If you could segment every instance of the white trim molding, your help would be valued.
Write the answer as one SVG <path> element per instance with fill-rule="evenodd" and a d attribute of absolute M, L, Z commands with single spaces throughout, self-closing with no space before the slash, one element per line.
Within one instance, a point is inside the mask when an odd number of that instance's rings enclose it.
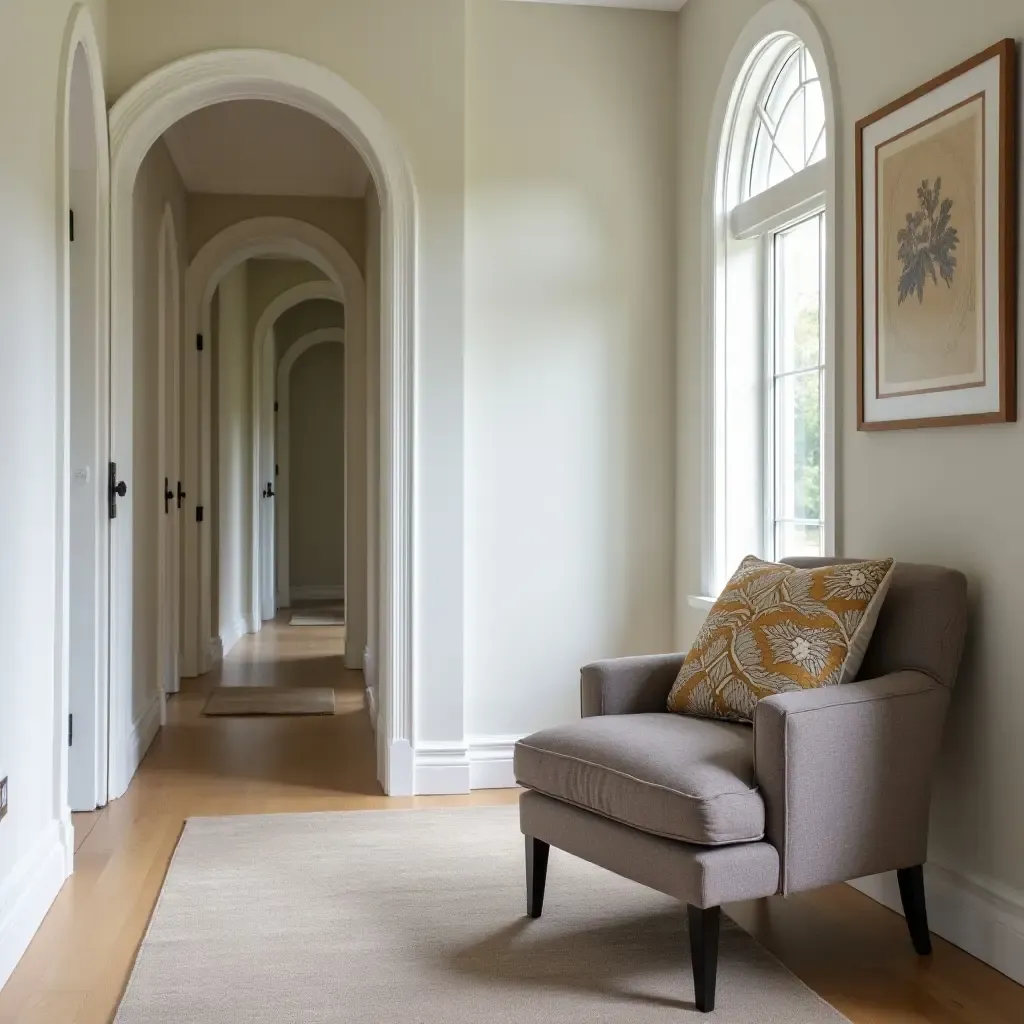
<path fill-rule="evenodd" d="M 216 642 L 219 649 L 219 656 L 218 661 L 222 661 L 235 645 L 242 637 L 256 630 L 250 629 L 250 624 L 246 617 L 240 616 L 227 625 Z"/>
<path fill-rule="evenodd" d="M 110 175 L 108 130 L 101 55 L 91 15 L 83 3 L 74 3 L 69 13 L 62 43 L 58 92 L 61 104 L 57 129 L 56 202 L 60 214 L 56 218 L 58 351 L 56 425 L 55 602 L 53 736 L 55 775 L 52 814 L 61 821 L 69 817 L 67 721 L 72 708 L 70 687 L 71 547 L 71 263 L 67 212 L 71 206 L 71 112 L 73 75 L 77 58 L 84 59 L 90 86 L 95 154 L 93 208 L 89 236 L 79 244 L 91 243 L 95 290 L 92 322 L 95 360 L 91 399 L 95 410 L 94 433 L 91 444 L 97 464 L 91 468 L 96 499 L 96 530 L 93 542 L 94 609 L 93 632 L 92 692 L 87 714 L 78 709 L 83 747 L 90 749 L 91 779 L 85 780 L 81 764 L 77 764 L 76 809 L 92 809 L 108 802 L 108 691 L 109 521 L 106 509 L 106 466 L 109 450 L 109 239 Z"/>
<path fill-rule="evenodd" d="M 64 828 L 61 821 L 52 820 L 0 884 L 0 990 L 6 984 L 71 872 L 73 857 L 73 831 Z"/>
<path fill-rule="evenodd" d="M 416 197 L 410 170 L 398 141 L 376 107 L 336 73 L 295 56 L 264 50 L 228 49 L 196 54 L 166 65 L 139 81 L 118 100 L 110 114 L 111 176 L 111 440 L 112 458 L 126 468 L 133 464 L 133 189 L 144 155 L 167 128 L 191 112 L 226 100 L 251 99 L 281 102 L 316 116 L 343 134 L 365 159 L 382 202 L 381 429 L 380 685 L 380 737 L 384 745 L 381 782 L 389 795 L 410 795 L 413 791 L 413 566 L 414 362 L 416 319 Z M 111 543 L 111 695 L 112 735 L 123 736 L 129 713 L 132 669 L 132 489 Z M 120 775 L 110 781 L 113 795 L 123 794 L 131 778 Z"/>
<path fill-rule="evenodd" d="M 925 865 L 925 885 L 929 924 L 933 932 L 998 970 L 1020 984 L 1024 984 L 1024 894 L 994 880 L 955 871 L 930 863 Z M 902 916 L 903 912 L 895 872 L 861 878 L 849 884 Z"/>
<path fill-rule="evenodd" d="M 493 736 L 470 736 L 464 744 L 439 742 L 420 742 L 415 752 L 416 794 L 452 794 L 465 793 L 475 789 L 515 788 L 516 784 L 513 768 L 513 751 L 519 735 L 497 735 Z"/>

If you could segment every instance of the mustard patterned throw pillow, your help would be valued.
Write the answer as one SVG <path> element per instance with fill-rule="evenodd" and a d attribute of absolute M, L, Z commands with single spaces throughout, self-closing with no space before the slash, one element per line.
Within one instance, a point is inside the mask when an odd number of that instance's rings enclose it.
<path fill-rule="evenodd" d="M 808 569 L 767 562 L 749 555 L 741 564 L 714 605 L 684 662 L 668 698 L 668 711 L 702 717 L 751 722 L 757 700 L 778 693 L 840 684 L 853 680 L 860 668 L 892 575 L 893 559 L 829 565 Z"/>

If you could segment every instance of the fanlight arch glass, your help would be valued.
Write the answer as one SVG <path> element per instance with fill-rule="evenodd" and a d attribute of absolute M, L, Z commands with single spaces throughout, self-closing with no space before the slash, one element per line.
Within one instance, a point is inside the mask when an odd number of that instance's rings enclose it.
<path fill-rule="evenodd" d="M 751 117 L 747 147 L 748 165 L 744 177 L 741 201 L 756 196 L 826 157 L 826 127 L 824 98 L 816 66 L 809 52 L 800 40 L 791 38 L 767 73 Z"/>

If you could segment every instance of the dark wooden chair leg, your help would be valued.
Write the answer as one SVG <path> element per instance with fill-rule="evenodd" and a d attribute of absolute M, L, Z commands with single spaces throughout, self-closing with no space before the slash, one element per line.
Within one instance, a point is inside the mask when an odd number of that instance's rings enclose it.
<path fill-rule="evenodd" d="M 527 834 L 525 841 L 527 897 L 527 913 L 530 918 L 539 918 L 542 914 L 547 868 L 550 848 L 549 844 Z"/>
<path fill-rule="evenodd" d="M 688 904 L 689 935 L 695 994 L 695 1005 L 700 1012 L 710 1012 L 714 1010 L 715 1002 L 720 922 L 720 906 L 703 909 Z"/>
<path fill-rule="evenodd" d="M 919 865 L 914 867 L 897 870 L 897 878 L 904 912 L 914 948 L 919 955 L 931 955 L 932 947 L 928 923 L 923 876 L 923 866 Z"/>

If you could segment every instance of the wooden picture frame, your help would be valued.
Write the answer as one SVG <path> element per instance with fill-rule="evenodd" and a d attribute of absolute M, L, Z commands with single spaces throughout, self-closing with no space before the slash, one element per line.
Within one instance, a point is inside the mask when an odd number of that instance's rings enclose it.
<path fill-rule="evenodd" d="M 874 430 L 1016 421 L 1017 273 L 1017 53 L 1014 39 L 1005 39 L 856 123 L 857 320 L 858 430 Z"/>

